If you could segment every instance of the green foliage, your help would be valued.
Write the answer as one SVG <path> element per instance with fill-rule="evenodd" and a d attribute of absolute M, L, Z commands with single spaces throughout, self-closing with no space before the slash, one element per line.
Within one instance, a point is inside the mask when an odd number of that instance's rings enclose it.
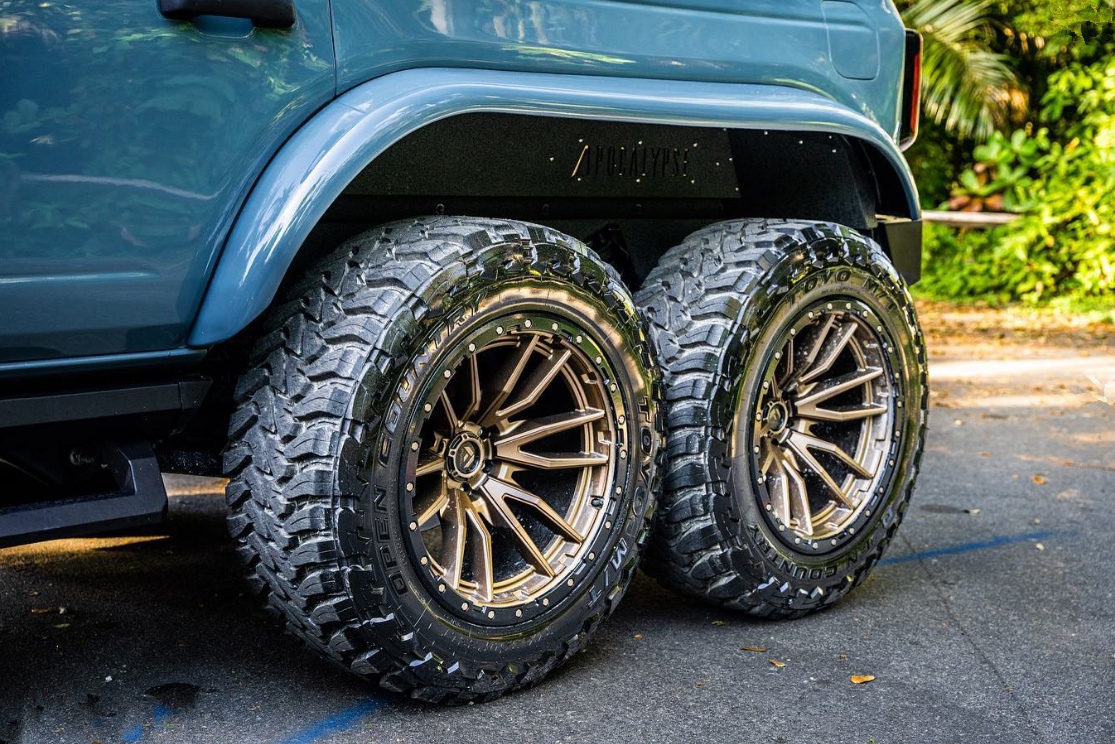
<path fill-rule="evenodd" d="M 961 174 L 956 189 L 963 195 L 984 200 L 1001 193 L 1004 206 L 1023 215 L 1010 225 L 984 231 L 958 231 L 934 226 L 927 234 L 925 291 L 939 297 L 977 297 L 1010 300 L 1046 301 L 1056 297 L 1094 298 L 1115 303 L 1115 53 L 1088 66 L 1070 65 L 1051 74 L 1037 119 L 1042 126 L 1032 133 L 1019 129 L 1008 138 L 998 134 L 973 151 L 974 166 Z"/>
<path fill-rule="evenodd" d="M 948 206 L 951 210 L 1025 212 L 1037 206 L 1038 202 L 1035 175 L 1050 147 L 1047 130 L 1041 128 L 1034 137 L 1021 130 L 1015 131 L 1009 138 L 1000 132 L 994 132 L 985 143 L 975 147 L 972 154 L 975 164 L 959 173 L 958 182 L 953 186 Z"/>

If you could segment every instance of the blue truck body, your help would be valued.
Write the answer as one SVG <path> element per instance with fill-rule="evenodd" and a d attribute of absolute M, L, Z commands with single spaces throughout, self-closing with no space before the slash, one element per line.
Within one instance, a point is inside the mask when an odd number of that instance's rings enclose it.
<path fill-rule="evenodd" d="M 612 0 L 504 2 L 297 0 L 292 29 L 254 28 L 250 20 L 205 16 L 188 23 L 163 17 L 156 2 L 108 0 L 102 3 L 0 4 L 0 374 L 8 380 L 55 371 L 195 360 L 203 350 L 236 335 L 268 305 L 309 233 L 347 184 L 390 146 L 437 119 L 478 112 L 737 129 L 832 133 L 865 144 L 890 173 L 888 188 L 901 190 L 889 217 L 919 219 L 916 190 L 899 150 L 905 33 L 890 2 L 794 0 L 639 2 Z"/>

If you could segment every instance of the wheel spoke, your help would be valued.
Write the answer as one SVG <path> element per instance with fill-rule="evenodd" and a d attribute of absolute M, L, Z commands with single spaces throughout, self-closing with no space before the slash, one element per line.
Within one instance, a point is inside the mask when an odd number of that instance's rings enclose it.
<path fill-rule="evenodd" d="M 534 510 L 551 531 L 561 535 L 567 539 L 579 543 L 583 542 L 584 537 L 580 534 L 542 498 L 513 484 L 503 480 L 496 479 L 494 487 L 502 490 L 504 497 L 525 505 Z"/>
<path fill-rule="evenodd" d="M 794 402 L 797 410 L 825 401 L 839 394 L 865 384 L 883 374 L 883 370 L 879 368 L 864 368 L 847 374 L 832 378 L 816 384 L 806 393 L 796 398 Z"/>
<path fill-rule="evenodd" d="M 520 393 L 514 402 L 498 410 L 495 414 L 497 418 L 506 419 L 528 408 L 538 400 L 561 371 L 572 354 L 571 350 L 566 349 L 553 352 L 547 360 L 536 368 L 524 382 Z"/>
<path fill-rule="evenodd" d="M 779 376 L 776 371 L 771 383 L 774 388 L 774 395 L 781 395 L 780 389 L 786 387 L 792 379 L 796 368 L 794 359 L 795 351 L 795 343 L 794 338 L 792 335 L 787 341 L 784 350 L 783 363 L 785 368 L 783 374 Z"/>
<path fill-rule="evenodd" d="M 800 470 L 791 452 L 782 453 L 781 460 L 782 467 L 786 478 L 786 499 L 790 513 L 794 515 L 788 523 L 793 529 L 804 537 L 813 537 L 813 517 L 809 501 L 808 489 Z"/>
<path fill-rule="evenodd" d="M 480 514 L 473 503 L 467 502 L 465 513 L 471 528 L 471 554 L 473 579 L 477 585 L 477 594 L 484 602 L 491 602 L 493 594 L 493 570 L 492 536 Z"/>
<path fill-rule="evenodd" d="M 534 350 L 539 343 L 540 337 L 532 334 L 524 343 L 521 339 L 514 353 L 508 355 L 503 364 L 492 380 L 491 385 L 483 391 L 482 398 L 488 403 L 484 413 L 480 418 L 481 426 L 491 426 L 499 421 L 498 411 L 514 390 Z"/>
<path fill-rule="evenodd" d="M 468 508 L 465 503 L 466 497 L 461 491 L 455 490 L 448 494 L 447 505 L 443 522 L 441 564 L 445 571 L 445 580 L 455 591 L 459 589 L 464 560 L 464 553 L 467 531 L 466 512 Z"/>
<path fill-rule="evenodd" d="M 501 447 L 519 447 L 558 433 L 599 420 L 605 416 L 604 411 L 591 408 L 525 421 L 514 422 L 509 430 L 495 440 L 497 456 Z"/>
<path fill-rule="evenodd" d="M 425 531 L 435 526 L 438 518 L 450 503 L 450 496 L 447 489 L 447 485 L 443 478 L 440 492 L 428 508 L 419 513 L 416 519 L 419 531 Z"/>
<path fill-rule="evenodd" d="M 456 413 L 447 391 L 443 389 L 440 395 L 440 402 L 444 410 L 450 424 L 451 430 L 457 429 L 460 425 L 461 419 L 457 417 Z"/>
<path fill-rule="evenodd" d="M 428 460 L 420 461 L 417 466 L 415 476 L 418 478 L 435 473 L 441 473 L 444 469 L 444 457 L 435 457 Z"/>
<path fill-rule="evenodd" d="M 492 516 L 511 531 L 515 538 L 517 548 L 525 560 L 533 566 L 535 570 L 549 577 L 553 577 L 555 573 L 543 554 L 531 538 L 505 501 L 505 494 L 500 481 L 489 478 L 481 485 L 481 489 L 487 497 L 487 503 L 491 508 Z"/>
<path fill-rule="evenodd" d="M 824 483 L 839 500 L 850 508 L 855 508 L 856 504 L 840 485 L 836 483 L 832 475 L 811 453 L 809 449 L 816 449 L 832 455 L 848 466 L 855 474 L 866 478 L 871 477 L 871 473 L 867 471 L 857 462 L 835 444 L 795 431 L 789 438 L 788 443 L 793 451 Z"/>
<path fill-rule="evenodd" d="M 463 420 L 469 420 L 479 412 L 482 398 L 482 392 L 480 382 L 480 378 L 477 355 L 473 354 L 467 361 L 469 374 L 468 377 L 470 403 L 461 415 Z"/>
<path fill-rule="evenodd" d="M 832 333 L 826 334 L 833 340 L 827 341 L 820 347 L 823 352 L 810 367 L 806 368 L 799 380 L 800 383 L 807 383 L 817 379 L 831 368 L 856 333 L 857 325 L 852 321 L 841 326 L 834 337 Z"/>
<path fill-rule="evenodd" d="M 828 421 L 844 423 L 874 417 L 888 412 L 888 406 L 880 404 L 865 404 L 853 406 L 847 406 L 834 409 L 822 408 L 813 403 L 806 406 L 799 406 L 796 413 L 801 417 L 818 421 Z"/>
<path fill-rule="evenodd" d="M 805 358 L 799 368 L 803 370 L 809 370 L 817 357 L 829 335 L 836 319 L 834 315 L 828 315 L 823 325 L 819 330 Z"/>
<path fill-rule="evenodd" d="M 525 452 L 516 449 L 504 452 L 498 455 L 499 459 L 514 463 L 544 470 L 554 470 L 600 466 L 608 464 L 610 458 L 602 453 L 539 453 Z"/>

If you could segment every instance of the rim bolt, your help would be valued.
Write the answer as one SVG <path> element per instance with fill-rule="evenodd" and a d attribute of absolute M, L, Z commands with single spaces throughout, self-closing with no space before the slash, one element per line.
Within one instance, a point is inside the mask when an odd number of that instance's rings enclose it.
<path fill-rule="evenodd" d="M 424 405 L 424 411 L 428 413 L 432 411 L 432 406 L 429 402 Z"/>
<path fill-rule="evenodd" d="M 753 451 L 755 454 L 759 454 L 760 452 L 760 447 L 756 445 L 756 446 L 753 447 Z"/>
<path fill-rule="evenodd" d="M 774 356 L 776 360 L 777 359 L 780 359 L 782 355 L 782 352 L 780 351 L 778 352 L 776 352 Z"/>
<path fill-rule="evenodd" d="M 596 559 L 594 558 L 596 557 L 594 552 L 590 552 L 587 559 L 591 561 Z"/>
<path fill-rule="evenodd" d="M 469 604 L 467 602 L 463 602 L 461 606 L 462 610 L 466 610 L 466 612 L 469 608 Z"/>
<path fill-rule="evenodd" d="M 812 311 L 811 310 L 808 314 L 808 317 L 812 319 L 813 318 L 815 317 L 815 313 Z"/>
<path fill-rule="evenodd" d="M 789 332 L 791 336 L 795 335 L 796 333 L 796 329 L 791 328 Z"/>
<path fill-rule="evenodd" d="M 406 491 L 409 492 L 413 492 L 414 488 L 414 484 L 408 482 L 406 485 Z"/>
<path fill-rule="evenodd" d="M 425 566 L 428 565 L 429 559 L 425 556 L 423 556 L 420 560 L 421 565 Z"/>
<path fill-rule="evenodd" d="M 416 531 L 418 526 L 416 522 L 412 521 L 409 525 L 410 530 L 412 531 Z"/>
<path fill-rule="evenodd" d="M 487 615 L 489 619 L 494 619 L 495 615 L 495 611 L 489 611 Z M 526 322 L 529 324 L 529 321 Z"/>
<path fill-rule="evenodd" d="M 413 441 L 411 447 L 412 451 L 418 451 L 421 444 L 417 441 Z"/>
<path fill-rule="evenodd" d="M 515 612 L 515 616 L 518 617 L 522 617 L 522 613 L 523 614 L 521 609 L 517 609 Z"/>
<path fill-rule="evenodd" d="M 451 370 L 446 369 L 443 374 L 446 379 L 452 378 L 452 374 Z"/>
<path fill-rule="evenodd" d="M 559 326 L 557 323 L 553 323 L 551 327 L 553 331 L 557 331 L 559 330 Z"/>
<path fill-rule="evenodd" d="M 833 309 L 833 304 L 831 303 L 827 303 L 826 308 L 826 309 L 831 310 Z"/>
<path fill-rule="evenodd" d="M 447 590 L 444 584 L 440 584 L 438 588 L 439 593 L 443 593 Z"/>
<path fill-rule="evenodd" d="M 496 329 L 497 335 L 502 335 L 504 332 L 504 328 L 501 326 L 497 326 Z"/>
<path fill-rule="evenodd" d="M 611 383 L 609 386 L 610 391 L 612 392 L 616 392 L 617 390 L 617 386 L 615 383 Z"/>
<path fill-rule="evenodd" d="M 768 503 L 768 504 L 765 505 L 766 510 L 768 511 L 772 511 L 772 505 Z"/>
<path fill-rule="evenodd" d="M 580 345 L 583 341 L 583 336 L 579 334 L 575 337 L 575 342 Z"/>
<path fill-rule="evenodd" d="M 476 348 L 475 344 L 471 342 L 468 346 L 468 350 L 471 352 L 475 352 Z"/>
<path fill-rule="evenodd" d="M 612 525 L 613 524 L 609 521 L 606 521 L 604 525 L 605 529 L 611 529 Z"/>
<path fill-rule="evenodd" d="M 566 585 L 570 587 L 574 586 L 574 582 L 575 583 L 573 579 L 569 579 L 568 581 L 567 579 Z"/>
<path fill-rule="evenodd" d="M 532 327 L 532 322 L 529 318 L 524 321 L 524 325 L 527 329 L 528 328 Z"/>
<path fill-rule="evenodd" d="M 542 601 L 543 606 L 549 606 L 549 600 L 548 598 L 544 598 Z"/>

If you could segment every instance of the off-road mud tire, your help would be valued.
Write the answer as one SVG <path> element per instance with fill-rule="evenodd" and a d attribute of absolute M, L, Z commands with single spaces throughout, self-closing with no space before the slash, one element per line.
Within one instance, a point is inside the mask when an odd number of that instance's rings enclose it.
<path fill-rule="evenodd" d="M 927 399 L 926 354 L 913 303 L 900 277 L 877 244 L 847 227 L 824 223 L 752 219 L 727 222 L 701 229 L 664 255 L 635 298 L 649 320 L 666 381 L 668 446 L 668 469 L 645 568 L 667 587 L 757 616 L 791 618 L 831 605 L 864 579 L 879 560 L 900 524 L 915 482 L 924 441 Z M 807 550 L 783 539 L 763 510 L 747 452 L 732 452 L 738 416 L 758 395 L 758 370 L 770 360 L 778 326 L 800 306 L 827 298 L 853 298 L 859 306 L 872 308 L 888 346 L 893 388 L 894 436 L 879 487 L 855 533 Z"/>
<path fill-rule="evenodd" d="M 382 687 L 428 701 L 454 703 L 490 700 L 510 690 L 532 685 L 580 649 L 615 608 L 633 576 L 650 531 L 664 434 L 658 407 L 661 386 L 651 344 L 629 292 L 615 273 L 578 241 L 544 227 L 509 221 L 438 217 L 389 224 L 349 240 L 312 269 L 268 315 L 238 387 L 227 455 L 229 529 L 248 568 L 250 581 L 294 633 L 331 660 Z M 627 410 L 627 423 L 616 428 L 614 489 L 598 498 L 604 505 L 600 547 L 577 566 L 560 601 L 539 601 L 523 620 L 488 621 L 486 610 L 455 613 L 437 598 L 408 549 L 399 466 L 409 454 L 404 425 L 440 355 L 456 345 L 477 318 L 530 305 L 541 313 L 544 305 L 571 308 L 616 375 L 603 383 Z"/>

